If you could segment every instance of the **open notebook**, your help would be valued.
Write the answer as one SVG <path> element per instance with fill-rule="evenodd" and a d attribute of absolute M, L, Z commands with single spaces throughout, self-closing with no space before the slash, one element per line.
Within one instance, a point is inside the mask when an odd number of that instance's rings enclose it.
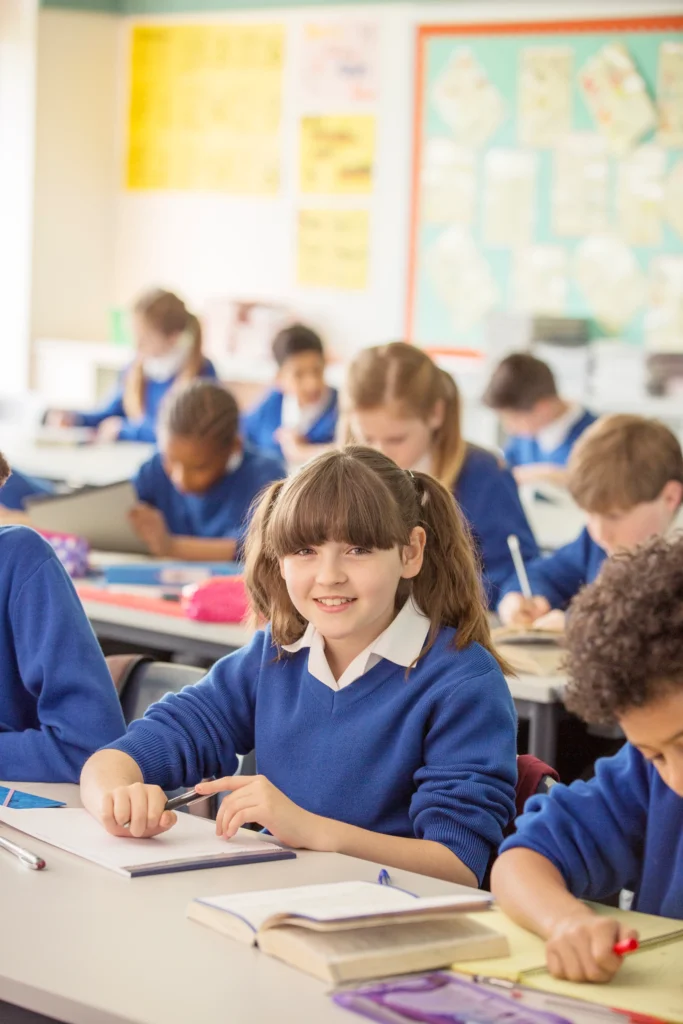
<path fill-rule="evenodd" d="M 128 877 L 132 877 L 293 858 L 295 854 L 276 845 L 247 830 L 241 830 L 235 838 L 227 841 L 215 836 L 215 822 L 183 813 L 179 814 L 177 823 L 170 831 L 152 839 L 127 839 L 111 836 L 83 809 L 55 809 L 15 810 L 0 807 L 0 821 L 32 837 Z"/>
<path fill-rule="evenodd" d="M 641 943 L 646 943 L 641 950 L 626 957 L 618 975 L 608 985 L 582 984 L 555 980 L 545 969 L 545 946 L 541 939 L 517 925 L 497 909 L 485 914 L 470 914 L 470 920 L 489 923 L 508 938 L 511 955 L 505 959 L 459 960 L 453 966 L 460 973 L 505 979 L 545 992 L 567 996 L 636 1014 L 654 1016 L 676 1024 L 683 1024 L 683 921 L 617 910 L 595 904 L 593 908 L 597 913 L 621 920 L 638 932 Z"/>
<path fill-rule="evenodd" d="M 194 899 L 187 911 L 189 917 L 241 942 L 256 945 L 264 952 L 330 983 L 340 983 L 444 966 L 454 958 L 505 956 L 509 952 L 506 938 L 487 926 L 486 920 L 476 922 L 467 918 L 465 911 L 490 905 L 491 896 L 480 893 L 445 897 L 419 898 L 398 888 L 367 882 L 346 882 Z"/>

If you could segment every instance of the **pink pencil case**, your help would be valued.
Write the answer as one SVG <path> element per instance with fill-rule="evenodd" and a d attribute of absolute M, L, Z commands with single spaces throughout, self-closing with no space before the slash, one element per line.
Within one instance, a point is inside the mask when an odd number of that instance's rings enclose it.
<path fill-rule="evenodd" d="M 227 576 L 223 577 L 213 577 L 200 583 L 183 588 L 182 605 L 187 617 L 200 621 L 219 623 L 240 623 L 245 619 L 248 609 L 248 602 L 243 578 L 239 576 Z"/>
<path fill-rule="evenodd" d="M 49 531 L 39 531 L 52 547 L 71 578 L 81 578 L 87 575 L 89 564 L 89 556 L 90 548 L 87 540 L 79 536 Z"/>

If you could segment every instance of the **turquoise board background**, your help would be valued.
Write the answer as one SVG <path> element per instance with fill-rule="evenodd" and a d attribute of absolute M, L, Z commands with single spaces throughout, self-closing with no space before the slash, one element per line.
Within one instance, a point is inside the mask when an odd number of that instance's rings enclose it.
<path fill-rule="evenodd" d="M 477 154 L 477 184 L 484 181 L 483 167 L 486 154 L 493 147 L 517 148 L 516 114 L 519 60 L 522 50 L 530 46 L 569 46 L 574 50 L 573 131 L 595 131 L 595 125 L 576 83 L 578 69 L 602 46 L 617 39 L 625 43 L 646 83 L 651 96 L 655 95 L 659 44 L 667 40 L 682 40 L 683 34 L 674 31 L 578 32 L 569 34 L 549 32 L 507 35 L 459 35 L 456 30 L 451 34 L 424 37 L 420 43 L 424 48 L 422 108 L 418 116 L 423 150 L 428 138 L 450 136 L 450 131 L 430 100 L 434 84 L 447 65 L 454 51 L 462 47 L 470 49 L 504 99 L 505 116 L 499 127 Z M 422 222 L 417 224 L 412 339 L 423 345 L 448 345 L 483 348 L 483 328 L 479 326 L 466 333 L 457 330 L 447 309 L 432 286 L 426 268 L 426 254 L 445 227 Z M 554 236 L 551 225 L 552 152 L 534 148 L 538 155 L 538 164 L 535 243 L 559 245 L 568 251 L 570 269 L 572 254 L 581 240 Z M 477 187 L 474 239 L 489 263 L 501 297 L 497 310 L 512 309 L 512 253 L 509 249 L 487 248 L 482 232 L 483 188 Z M 650 247 L 631 247 L 639 264 L 644 271 L 653 257 L 663 254 L 683 254 L 683 241 L 669 225 L 664 224 L 661 244 Z M 591 312 L 570 275 L 566 314 L 591 318 Z M 608 198 L 610 226 L 616 224 L 614 207 L 617 161 L 610 158 Z M 642 312 L 620 333 L 620 337 L 637 344 L 642 343 Z M 682 149 L 667 149 L 667 172 L 683 155 Z M 594 334 L 603 333 L 594 322 L 591 328 Z"/>

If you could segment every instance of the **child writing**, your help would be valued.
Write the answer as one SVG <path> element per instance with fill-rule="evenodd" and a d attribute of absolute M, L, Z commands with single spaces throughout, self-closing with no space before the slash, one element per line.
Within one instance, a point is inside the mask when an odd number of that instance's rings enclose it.
<path fill-rule="evenodd" d="M 595 421 L 595 417 L 579 404 L 564 400 L 558 393 L 554 375 L 547 364 L 527 353 L 515 353 L 502 360 L 493 373 L 483 398 L 484 404 L 498 413 L 503 428 L 510 438 L 504 452 L 506 459 L 520 485 L 545 480 L 564 486 L 566 479 L 565 467 L 574 444 L 585 430 Z"/>
<path fill-rule="evenodd" d="M 278 368 L 276 385 L 254 409 L 243 418 L 243 429 L 246 439 L 256 447 L 283 457 L 288 464 L 299 465 L 328 447 L 334 441 L 337 421 L 337 392 L 324 383 L 325 358 L 322 340 L 312 329 L 300 324 L 295 324 L 277 333 L 272 346 L 273 356 Z"/>
<path fill-rule="evenodd" d="M 271 623 L 243 649 L 217 662 L 204 681 L 154 705 L 122 740 L 95 754 L 83 769 L 81 789 L 84 805 L 114 836 L 152 836 L 173 826 L 176 816 L 164 810 L 164 789 L 194 785 L 207 776 L 227 776 L 198 786 L 203 794 L 232 790 L 217 815 L 217 834 L 230 838 L 243 823 L 256 821 L 289 846 L 345 854 L 472 885 L 479 883 L 515 807 L 516 716 L 502 670 L 491 648 L 489 629 L 468 533 L 450 493 L 427 474 L 404 472 L 384 456 L 367 448 L 350 448 L 318 456 L 285 482 L 274 484 L 262 499 L 249 531 L 246 580 L 255 611 Z M 238 754 L 256 749 L 258 777 L 233 777 Z"/>
<path fill-rule="evenodd" d="M 97 439 L 103 441 L 134 441 L 155 443 L 156 439 L 156 423 L 159 407 L 166 394 L 177 384 L 181 385 L 197 377 L 216 378 L 216 372 L 211 362 L 203 356 L 201 326 L 196 316 L 188 311 L 181 299 L 172 292 L 156 289 L 141 296 L 134 306 L 132 321 L 136 353 L 133 363 L 125 370 L 113 395 L 101 408 L 90 413 L 50 411 L 46 418 L 48 425 L 97 427 Z"/>
<path fill-rule="evenodd" d="M 589 723 L 618 722 L 628 741 L 615 756 L 598 761 L 592 781 L 553 787 L 549 796 L 532 797 L 517 824 L 517 833 L 505 841 L 493 870 L 492 889 L 502 908 L 514 919 L 547 940 L 547 966 L 554 976 L 575 981 L 607 982 L 618 970 L 622 959 L 613 953 L 613 944 L 628 936 L 614 919 L 599 917 L 579 899 L 600 900 L 626 889 L 635 892 L 634 910 L 678 919 L 683 918 L 683 536 L 671 540 L 656 538 L 633 552 L 622 552 L 609 560 L 598 579 L 575 599 L 567 627 L 569 685 L 566 694 L 566 706 Z"/>
<path fill-rule="evenodd" d="M 133 480 L 140 502 L 131 512 L 131 524 L 153 554 L 182 560 L 213 561 L 232 561 L 248 524 L 249 509 L 263 487 L 285 476 L 284 466 L 275 458 L 244 446 L 239 434 L 239 413 L 235 397 L 219 385 L 209 381 L 197 380 L 170 393 L 162 406 L 159 424 L 160 451 L 141 467 Z"/>
<path fill-rule="evenodd" d="M 575 541 L 563 547 L 549 557 L 536 560 L 526 567 L 534 597 L 524 598 L 515 574 L 502 585 L 498 613 L 504 624 L 528 626 L 551 610 L 563 611 L 582 586 L 594 580 L 607 556 L 621 549 L 630 549 L 654 535 L 665 534 L 675 521 L 683 499 L 683 453 L 675 435 L 660 422 L 637 416 L 622 414 L 602 418 L 589 428 L 577 443 L 570 457 L 567 484 L 574 499 L 587 515 L 587 526 Z M 554 614 L 555 624 L 560 627 L 560 615 Z"/>
<path fill-rule="evenodd" d="M 13 781 L 76 782 L 82 766 L 93 751 L 123 734 L 125 727 L 116 692 L 98 644 L 71 583 L 52 548 L 37 533 L 22 526 L 0 526 L 0 649 L 3 653 L 0 665 L 0 778 Z M 9 474 L 9 466 L 0 454 L 0 487 Z"/>
<path fill-rule="evenodd" d="M 507 542 L 509 534 L 517 534 L 524 559 L 537 557 L 538 549 L 521 504 L 513 478 L 493 454 L 466 442 L 462 436 L 459 392 L 451 376 L 438 368 L 426 353 L 411 345 L 400 342 L 361 351 L 349 368 L 346 389 L 348 435 L 383 452 L 405 469 L 420 469 L 433 475 L 454 494 L 471 527 L 481 559 L 489 602 L 496 602 L 498 589 L 514 568 Z"/>

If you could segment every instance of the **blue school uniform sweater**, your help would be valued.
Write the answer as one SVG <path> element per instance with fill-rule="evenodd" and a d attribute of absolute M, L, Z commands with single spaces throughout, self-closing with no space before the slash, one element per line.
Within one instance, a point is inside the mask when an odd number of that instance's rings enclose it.
<path fill-rule="evenodd" d="M 600 900 L 625 889 L 635 892 L 634 909 L 640 912 L 679 919 L 683 918 L 683 799 L 665 784 L 654 766 L 633 746 L 626 744 L 615 756 L 597 761 L 595 778 L 588 782 L 576 781 L 569 786 L 555 785 L 547 796 L 534 796 L 527 802 L 524 815 L 516 820 L 517 832 L 504 842 L 500 852 L 520 846 L 535 851 L 550 860 L 560 872 L 572 894 L 581 899 Z"/>
<path fill-rule="evenodd" d="M 140 467 L 133 481 L 140 500 L 158 509 L 164 517 L 169 532 L 175 535 L 210 538 L 241 538 L 248 525 L 248 516 L 252 503 L 261 490 L 272 482 L 283 478 L 286 474 L 283 464 L 278 459 L 246 447 L 242 461 L 235 470 L 226 472 L 222 478 L 203 494 L 188 494 L 177 491 L 164 469 L 162 457 L 158 453 Z"/>
<path fill-rule="evenodd" d="M 164 697 L 111 746 L 127 753 L 139 764 L 145 782 L 170 790 L 193 785 L 204 777 L 231 775 L 237 767 L 236 754 L 256 750 L 258 770 L 295 803 L 313 813 L 386 834 L 432 840 L 446 845 L 481 879 L 505 827 L 514 814 L 516 771 L 516 716 L 504 676 L 492 656 L 476 643 L 459 652 L 452 646 L 455 630 L 442 628 L 433 647 L 409 673 L 384 658 L 353 683 L 335 692 L 308 672 L 308 648 L 278 659 L 269 627 L 243 649 L 220 660 L 200 683 Z"/>
<path fill-rule="evenodd" d="M 454 488 L 454 494 L 471 528 L 482 560 L 485 586 L 490 607 L 496 607 L 499 587 L 507 580 L 514 567 L 506 538 L 513 533 L 519 537 L 521 553 L 526 561 L 538 557 L 538 548 L 521 503 L 514 478 L 492 453 L 469 444 L 466 457 Z"/>
<path fill-rule="evenodd" d="M 250 412 L 242 418 L 242 433 L 256 447 L 263 451 L 267 451 L 282 458 L 282 450 L 273 435 L 282 425 L 283 393 L 275 388 Z M 304 436 L 304 440 L 310 444 L 325 444 L 334 441 L 338 414 L 338 395 L 335 389 L 330 389 L 329 401 L 326 407 Z"/>
<path fill-rule="evenodd" d="M 542 449 L 535 437 L 519 436 L 510 437 L 504 452 L 507 463 L 512 468 L 519 466 L 542 463 L 563 466 L 567 464 L 572 448 L 581 435 L 596 419 L 594 415 L 586 410 L 579 420 L 574 423 L 560 445 L 549 451 Z"/>
<path fill-rule="evenodd" d="M 576 540 L 558 550 L 549 556 L 538 558 L 526 566 L 530 584 L 533 594 L 546 597 L 552 608 L 565 609 L 581 588 L 595 580 L 607 556 L 606 552 L 593 541 L 585 528 Z M 520 584 L 515 572 L 503 584 L 500 591 L 499 602 L 507 593 L 520 591 Z"/>
<path fill-rule="evenodd" d="M 50 489 L 32 478 L 13 470 L 7 481 L 0 489 L 0 505 L 10 510 L 24 510 L 24 499 L 30 496 L 50 493 Z"/>
<path fill-rule="evenodd" d="M 102 653 L 67 574 L 49 544 L 28 527 L 0 527 L 0 778 L 14 781 L 77 782 L 84 762 L 94 751 L 125 733 L 125 726 L 118 698 Z"/>
<path fill-rule="evenodd" d="M 110 417 L 120 417 L 125 420 L 117 439 L 121 441 L 134 441 L 152 443 L 156 442 L 157 419 L 160 405 L 166 395 L 176 382 L 178 374 L 165 381 L 144 380 L 144 414 L 142 418 L 134 421 L 127 419 L 123 404 L 123 400 L 127 370 L 124 371 L 115 390 L 106 403 L 97 410 L 86 413 L 76 413 L 76 425 L 95 428 L 104 420 Z M 210 360 L 205 359 L 198 377 L 213 379 L 217 378 L 216 370 Z"/>

